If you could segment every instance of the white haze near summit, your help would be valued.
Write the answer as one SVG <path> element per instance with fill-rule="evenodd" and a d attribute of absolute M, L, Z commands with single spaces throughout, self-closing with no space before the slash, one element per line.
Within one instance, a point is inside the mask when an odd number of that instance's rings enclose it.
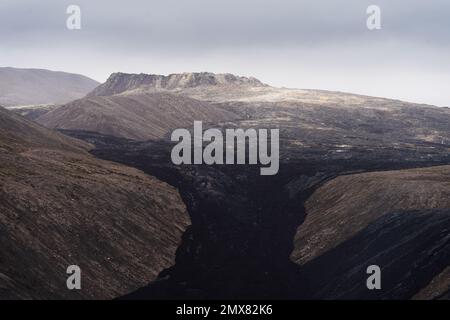
<path fill-rule="evenodd" d="M 12 0 L 0 0 L 0 66 L 39 68 L 80 73 L 102 82 L 113 72 L 146 73 L 164 74 L 196 71 L 225 72 L 255 77 L 271 85 L 298 88 L 310 88 L 343 91 L 450 107 L 450 1 L 445 0 L 321 0 L 268 0 L 234 0 L 220 1 L 204 0 L 166 1 L 132 0 L 125 1 L 89 0 L 42 0 L 38 1 Z M 82 30 L 69 31 L 66 27 L 66 8 L 72 4 L 80 6 L 82 11 Z M 366 28 L 367 7 L 373 4 L 380 6 L 382 15 L 382 30 L 370 31 Z"/>

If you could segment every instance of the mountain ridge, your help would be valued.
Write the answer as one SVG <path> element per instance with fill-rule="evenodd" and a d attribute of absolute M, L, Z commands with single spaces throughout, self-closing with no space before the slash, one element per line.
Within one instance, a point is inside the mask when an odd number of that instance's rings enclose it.
<path fill-rule="evenodd" d="M 122 93 L 126 91 L 137 89 L 145 87 L 148 88 L 173 90 L 205 86 L 217 86 L 238 85 L 253 86 L 258 87 L 267 86 L 257 79 L 253 77 L 248 77 L 238 76 L 228 73 L 218 74 L 207 72 L 197 72 L 175 73 L 167 75 L 147 74 L 144 73 L 136 74 L 117 72 L 111 74 L 107 81 L 96 88 L 86 96 L 97 96 L 112 95 Z"/>
<path fill-rule="evenodd" d="M 83 75 L 58 71 L 53 71 L 45 69 L 0 67 L 0 105 L 7 107 L 13 106 L 24 105 L 55 104 L 62 104 L 82 97 L 99 85 L 98 82 Z"/>

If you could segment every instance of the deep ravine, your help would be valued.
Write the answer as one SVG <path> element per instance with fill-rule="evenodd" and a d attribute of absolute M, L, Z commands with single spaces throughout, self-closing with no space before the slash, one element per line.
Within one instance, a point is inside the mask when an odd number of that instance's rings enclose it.
<path fill-rule="evenodd" d="M 306 277 L 301 268 L 290 260 L 295 232 L 305 217 L 304 202 L 322 183 L 339 175 L 357 172 L 399 169 L 424 166 L 420 161 L 405 161 L 402 157 L 388 159 L 381 155 L 376 158 L 332 160 L 293 159 L 281 162 L 279 174 L 272 176 L 259 176 L 259 166 L 225 165 L 196 165 L 174 166 L 170 160 L 171 144 L 163 141 L 136 142 L 92 133 L 71 131 L 67 133 L 95 144 L 97 148 L 91 152 L 98 157 L 135 167 L 178 188 L 191 216 L 192 224 L 185 233 L 177 252 L 176 265 L 161 272 L 158 280 L 122 298 L 127 299 L 201 299 L 307 299 L 313 297 L 317 288 L 312 287 L 316 281 L 309 269 Z M 441 163 L 449 161 L 442 158 Z"/>

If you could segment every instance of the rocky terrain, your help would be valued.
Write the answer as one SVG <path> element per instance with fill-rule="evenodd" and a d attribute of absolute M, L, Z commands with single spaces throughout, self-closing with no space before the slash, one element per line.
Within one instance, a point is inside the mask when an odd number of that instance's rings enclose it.
<path fill-rule="evenodd" d="M 9 106 L 26 105 L 57 104 L 66 103 L 84 96 L 95 88 L 99 83 L 91 79 L 81 75 L 62 72 L 58 72 L 41 69 L 23 69 L 7 67 L 0 67 L 0 105 L 7 107 Z"/>
<path fill-rule="evenodd" d="M 156 278 L 160 271 L 173 265 L 176 251 L 183 233 L 190 222 L 185 207 L 176 189 L 138 170 L 113 163 L 96 159 L 87 152 L 93 146 L 49 130 L 0 107 L 0 299 L 100 299 L 113 298 L 129 292 Z M 66 286 L 66 267 L 74 264 L 80 266 L 82 273 L 82 290 L 69 291 Z"/>
<path fill-rule="evenodd" d="M 94 146 L 89 152 L 95 157 L 129 166 L 167 183 L 166 187 L 178 190 L 192 222 L 186 230 L 176 253 L 175 263 L 160 273 L 155 280 L 137 290 L 129 289 L 122 299 L 244 299 L 446 299 L 449 295 L 449 221 L 450 109 L 345 93 L 270 87 L 253 78 L 205 73 L 172 74 L 168 76 L 116 73 L 85 97 L 39 115 L 38 122 Z M 280 170 L 276 176 L 261 176 L 258 165 L 238 166 L 173 165 L 170 159 L 172 144 L 168 139 L 171 131 L 178 127 L 191 128 L 194 120 L 204 120 L 205 127 L 280 129 Z M 383 290 L 370 292 L 366 287 L 366 267 L 377 263 L 382 269 Z M 142 245 L 138 250 L 157 254 L 155 247 Z M 162 211 L 170 202 L 163 201 L 158 208 Z"/>
<path fill-rule="evenodd" d="M 113 95 L 109 97 L 162 93 L 197 99 L 236 115 L 234 119 L 212 119 L 207 126 L 222 128 L 280 128 L 280 172 L 275 176 L 260 176 L 258 166 L 173 166 L 169 158 L 172 144 L 165 139 L 140 142 L 117 136 L 73 128 L 62 132 L 96 145 L 92 153 L 98 157 L 133 166 L 178 188 L 191 217 L 192 225 L 185 234 L 177 255 L 176 265 L 160 274 L 159 280 L 125 297 L 130 299 L 141 298 L 319 298 L 404 299 L 417 298 L 428 299 L 445 297 L 448 286 L 443 282 L 449 262 L 448 239 L 448 168 L 441 165 L 450 164 L 450 110 L 393 100 L 314 90 L 279 89 L 258 83 L 232 84 L 207 83 L 205 79 L 178 86 L 155 84 L 151 76 L 118 74 L 89 96 Z M 375 261 L 385 267 L 385 290 L 373 293 L 364 290 L 367 264 Z"/>

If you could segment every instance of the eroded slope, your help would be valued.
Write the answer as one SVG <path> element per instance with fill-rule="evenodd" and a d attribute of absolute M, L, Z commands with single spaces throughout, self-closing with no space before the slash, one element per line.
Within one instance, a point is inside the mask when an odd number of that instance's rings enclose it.
<path fill-rule="evenodd" d="M 135 169 L 96 159 L 86 152 L 90 145 L 53 132 L 0 108 L 0 298 L 6 299 L 15 298 L 38 299 L 59 298 L 112 298 L 129 292 L 156 278 L 159 272 L 173 264 L 176 250 L 189 220 L 185 207 L 176 189 Z M 66 286 L 66 268 L 74 263 L 82 268 L 82 290 L 69 291 Z"/>

